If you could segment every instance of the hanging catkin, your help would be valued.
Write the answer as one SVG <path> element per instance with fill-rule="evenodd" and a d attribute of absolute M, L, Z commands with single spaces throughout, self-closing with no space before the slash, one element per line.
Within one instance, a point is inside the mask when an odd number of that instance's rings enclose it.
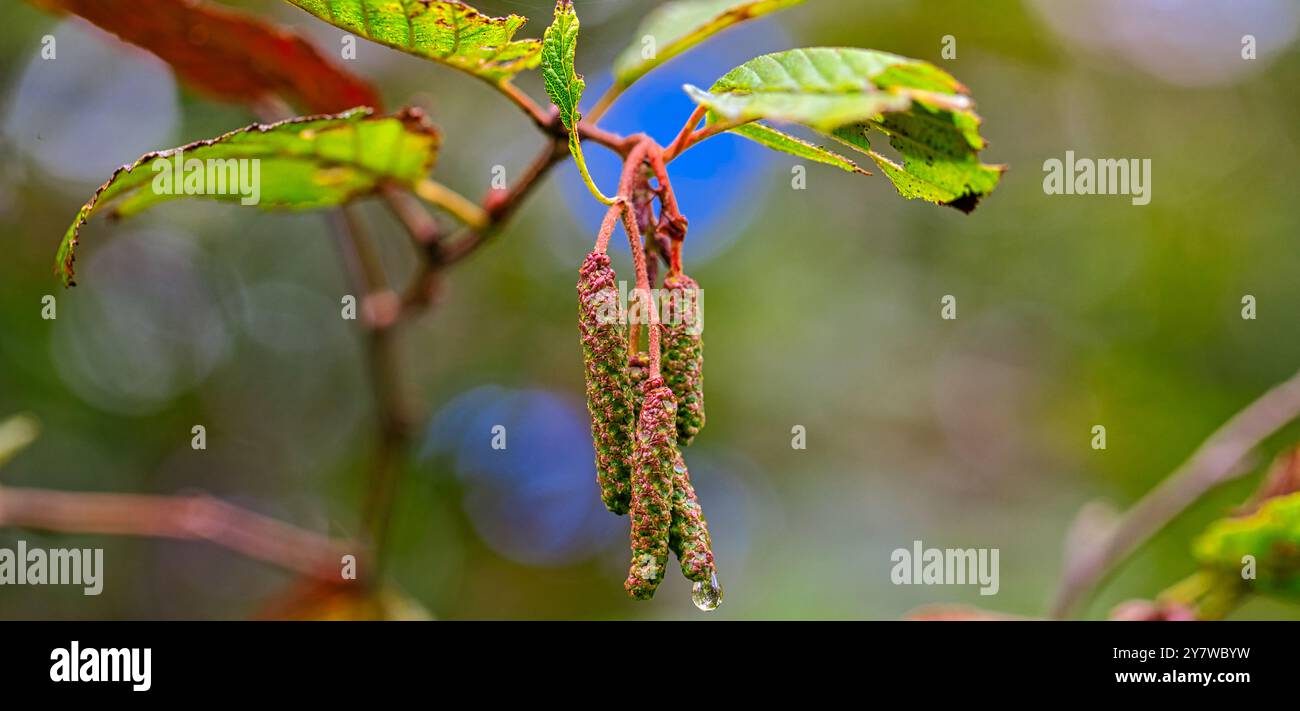
<path fill-rule="evenodd" d="M 673 272 L 664 279 L 667 301 L 663 329 L 663 345 L 662 368 L 665 381 L 676 396 L 678 406 L 676 424 L 679 445 L 689 445 L 705 423 L 703 391 L 702 317 L 700 309 L 700 291 L 697 283 L 684 273 Z"/>
<path fill-rule="evenodd" d="M 604 251 L 592 251 L 585 259 L 580 269 L 577 287 L 579 295 L 579 322 L 585 369 L 587 405 L 591 416 L 597 475 L 602 501 L 611 512 L 621 515 L 628 511 L 630 496 L 630 461 L 632 437 L 632 422 L 629 398 L 631 394 L 625 369 L 627 362 L 627 337 L 617 318 L 610 317 L 617 314 L 616 275 Z"/>
<path fill-rule="evenodd" d="M 641 409 L 642 384 L 649 376 L 649 354 L 632 352 L 629 356 L 626 369 L 629 391 L 632 395 L 630 402 L 632 415 L 631 420 L 634 426 L 638 420 Z"/>
<path fill-rule="evenodd" d="M 631 538 L 632 560 L 625 588 L 633 598 L 650 600 L 662 580 L 667 567 L 669 532 L 672 520 L 673 470 L 677 454 L 675 438 L 675 421 L 676 407 L 671 390 L 665 386 L 662 377 L 652 375 L 643 382 L 642 391 L 644 395 L 636 428 L 632 464 L 631 495 Z"/>
<path fill-rule="evenodd" d="M 716 572 L 709 533 L 702 509 L 697 500 L 684 459 L 677 451 L 673 469 L 672 519 L 670 528 L 669 547 L 678 558 L 682 573 L 689 580 L 707 583 L 711 581 Z"/>

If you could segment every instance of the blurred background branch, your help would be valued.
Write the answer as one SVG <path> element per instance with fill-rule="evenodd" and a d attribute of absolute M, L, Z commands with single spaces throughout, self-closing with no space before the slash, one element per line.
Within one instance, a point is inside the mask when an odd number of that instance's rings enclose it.
<path fill-rule="evenodd" d="M 23 528 L 54 532 L 153 537 L 195 541 L 206 541 L 300 574 L 330 581 L 340 581 L 341 555 L 356 552 L 354 547 L 205 495 L 146 495 L 50 491 L 42 489 L 2 486 L 0 490 L 0 527 Z"/>
<path fill-rule="evenodd" d="M 1274 387 L 1231 418 L 1202 443 L 1188 460 L 1133 506 L 1113 529 L 1093 546 L 1079 550 L 1066 564 L 1060 589 L 1051 609 L 1051 615 L 1056 618 L 1068 617 L 1092 593 L 1100 582 L 1147 540 L 1212 489 L 1226 481 L 1250 471 L 1248 456 L 1262 441 L 1300 416 L 1300 372 Z"/>

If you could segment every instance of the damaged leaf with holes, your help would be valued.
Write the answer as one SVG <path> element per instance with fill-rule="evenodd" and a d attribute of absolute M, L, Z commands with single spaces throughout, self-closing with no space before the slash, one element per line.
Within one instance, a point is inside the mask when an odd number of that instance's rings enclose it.
<path fill-rule="evenodd" d="M 64 236 L 56 257 L 56 271 L 67 285 L 74 284 L 74 263 L 81 230 L 94 213 L 108 209 L 114 217 L 126 218 L 162 202 L 189 197 L 245 204 L 249 196 L 237 190 L 209 191 L 191 195 L 182 190 L 156 188 L 164 166 L 173 181 L 194 173 L 188 166 L 195 160 L 201 173 L 229 180 L 228 166 L 257 173 L 257 207 L 265 209 L 315 209 L 343 204 L 361 195 L 372 193 L 385 185 L 413 186 L 428 175 L 435 162 L 441 136 L 418 109 L 408 109 L 391 116 L 377 116 L 369 109 L 360 109 L 341 114 L 303 117 L 267 125 L 256 124 L 213 138 L 167 150 L 148 153 L 116 171 L 85 203 Z"/>
<path fill-rule="evenodd" d="M 987 144 L 979 132 L 981 118 L 975 113 L 968 89 L 949 74 L 928 63 L 874 50 L 819 47 L 784 51 L 758 57 L 733 69 L 714 83 L 707 91 L 688 85 L 686 91 L 696 103 L 708 109 L 710 120 L 741 128 L 756 120 L 803 125 L 865 154 L 877 164 L 902 196 L 970 211 L 997 186 L 1005 166 L 983 164 L 978 157 Z M 774 149 L 808 157 L 808 148 L 782 139 L 769 127 L 756 136 L 752 131 L 737 131 Z M 873 148 L 871 134 L 877 133 L 900 155 L 901 163 Z M 838 164 L 832 157 L 824 156 L 819 162 Z"/>
<path fill-rule="evenodd" d="M 541 43 L 535 39 L 514 40 L 514 36 L 528 19 L 514 14 L 503 17 L 491 17 L 464 3 L 454 0 L 411 0 L 404 2 L 389 0 L 288 0 L 292 4 L 345 31 L 404 52 L 445 64 L 492 83 L 504 83 L 520 72 L 535 68 L 540 60 Z"/>
<path fill-rule="evenodd" d="M 1300 492 L 1268 499 L 1253 513 L 1244 516 L 1224 518 L 1214 523 L 1193 544 L 1194 555 L 1203 568 L 1228 574 L 1260 592 L 1278 595 L 1300 601 Z M 1255 578 L 1242 579 L 1248 556 L 1253 560 Z"/>

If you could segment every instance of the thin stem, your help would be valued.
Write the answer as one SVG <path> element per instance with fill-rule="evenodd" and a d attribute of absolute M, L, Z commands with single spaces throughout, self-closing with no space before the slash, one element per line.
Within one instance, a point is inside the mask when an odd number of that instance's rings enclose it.
<path fill-rule="evenodd" d="M 651 378 L 660 377 L 660 333 L 658 315 L 652 302 L 648 274 L 647 261 L 645 257 L 645 249 L 634 213 L 629 202 L 621 201 L 623 222 L 634 261 L 636 276 L 636 289 L 649 325 L 649 373 Z"/>
<path fill-rule="evenodd" d="M 431 244 L 437 242 L 442 233 L 436 221 L 411 194 L 399 189 L 389 186 L 381 190 L 381 196 L 389 210 L 403 226 L 413 243 L 422 247 L 426 247 Z"/>
<path fill-rule="evenodd" d="M 1098 583 L 1133 554 L 1142 544 L 1212 488 L 1245 472 L 1243 463 L 1247 456 L 1260 442 L 1300 416 L 1300 372 L 1274 387 L 1236 414 L 1204 441 L 1187 461 L 1131 508 L 1109 536 L 1093 549 L 1084 551 L 1066 565 L 1058 595 L 1052 607 L 1051 616 L 1060 618 L 1070 614 L 1077 604 L 1092 594 Z"/>
<path fill-rule="evenodd" d="M 390 513 L 403 454 L 409 442 L 409 417 L 402 395 L 397 351 L 392 328 L 400 313 L 400 305 L 388 287 L 381 263 L 354 208 L 348 205 L 339 211 L 341 219 L 334 221 L 336 232 L 349 250 L 345 250 L 360 266 L 361 283 L 356 286 L 365 292 L 368 327 L 368 363 L 371 385 L 379 420 L 376 436 L 375 452 L 370 461 L 368 498 L 363 510 L 362 523 L 367 531 L 375 558 L 375 571 L 381 570 Z M 392 304 L 385 314 L 380 307 L 386 303 Z"/>
<path fill-rule="evenodd" d="M 675 138 L 665 149 L 666 155 L 675 156 L 682 150 L 682 144 L 689 140 L 690 136 L 695 130 L 698 125 L 705 117 L 707 113 L 707 108 L 703 106 L 697 106 L 684 124 Z"/>
<path fill-rule="evenodd" d="M 630 207 L 627 202 L 619 201 L 619 211 L 629 243 L 633 259 L 636 278 L 636 288 L 639 292 L 643 291 L 648 293 L 649 285 L 645 255 L 640 233 Z"/>
<path fill-rule="evenodd" d="M 630 201 L 637 177 L 636 171 L 640 169 L 641 165 L 645 160 L 647 153 L 653 144 L 652 140 L 645 136 L 641 136 L 626 155 L 623 169 L 620 179 L 618 194 Z"/>
<path fill-rule="evenodd" d="M 660 283 L 658 273 L 659 261 L 656 249 L 656 243 L 653 237 L 653 233 L 642 228 L 645 258 L 647 269 L 648 284 L 651 288 Z M 642 226 L 639 220 L 638 227 Z"/>
<path fill-rule="evenodd" d="M 497 85 L 501 92 L 527 114 L 537 126 L 546 132 L 550 132 L 551 115 L 511 82 L 505 81 Z"/>
<path fill-rule="evenodd" d="M 599 253 L 604 253 L 607 251 L 608 243 L 623 209 L 623 199 L 622 196 L 615 198 L 614 204 L 611 205 L 604 216 L 597 239 L 594 250 Z"/>
<path fill-rule="evenodd" d="M 597 200 L 606 205 L 612 205 L 615 199 L 605 196 L 603 193 L 595 184 L 590 174 L 582 151 L 580 142 L 576 136 L 571 135 L 568 143 L 570 151 L 578 168 L 586 186 L 589 191 Z"/>
<path fill-rule="evenodd" d="M 341 556 L 356 546 L 308 531 L 206 495 L 169 496 L 110 493 L 67 492 L 32 488 L 0 487 L 0 527 L 30 528 L 54 532 L 136 536 L 209 542 L 292 571 L 334 582 L 340 581 Z"/>
<path fill-rule="evenodd" d="M 455 191 L 431 179 L 423 179 L 415 187 L 415 192 L 419 197 L 432 204 L 441 208 L 451 214 L 464 224 L 475 229 L 481 229 L 487 225 L 489 219 L 486 211 L 477 204 L 469 200 Z"/>
<path fill-rule="evenodd" d="M 446 247 L 437 257 L 434 268 L 442 268 L 460 261 L 486 242 L 520 206 L 525 198 L 539 185 L 542 178 L 567 155 L 567 148 L 563 140 L 551 139 L 516 183 L 506 191 L 492 191 L 484 201 L 484 208 L 488 216 L 488 224 L 484 229 L 469 230 L 453 244 Z"/>
<path fill-rule="evenodd" d="M 719 134 L 749 123 L 753 122 L 753 118 L 749 120 L 742 120 L 718 122 L 707 126 L 694 133 L 691 142 L 692 146 L 706 139 Z"/>
<path fill-rule="evenodd" d="M 659 192 L 662 209 L 673 219 L 685 219 L 680 212 L 668 174 L 664 155 L 665 151 L 652 151 L 647 155 L 651 168 L 659 184 Z"/>
<path fill-rule="evenodd" d="M 690 134 L 686 139 L 679 143 L 675 142 L 673 146 L 664 152 L 664 163 L 670 162 L 691 147 L 711 137 L 753 121 L 754 119 L 748 120 L 737 120 L 721 121 L 710 124 Z"/>
<path fill-rule="evenodd" d="M 503 93 L 523 111 L 543 133 L 556 138 L 567 139 L 568 131 L 559 119 L 558 109 L 545 110 L 510 82 L 505 82 L 499 87 Z M 578 133 L 581 138 L 592 140 L 621 154 L 626 152 L 626 138 L 597 127 L 597 121 L 600 114 L 593 111 L 586 119 L 579 122 Z"/>
<path fill-rule="evenodd" d="M 334 224 L 336 232 L 345 248 L 345 256 L 356 269 L 353 273 L 355 286 L 363 299 L 387 289 L 388 280 L 379 255 L 365 231 L 356 207 L 351 205 L 345 205 L 337 210 Z"/>
<path fill-rule="evenodd" d="M 578 126 L 579 134 L 582 139 L 596 142 L 617 153 L 621 156 L 625 156 L 632 146 L 641 139 L 637 136 L 626 137 L 600 128 L 594 124 L 586 121 L 581 121 Z"/>

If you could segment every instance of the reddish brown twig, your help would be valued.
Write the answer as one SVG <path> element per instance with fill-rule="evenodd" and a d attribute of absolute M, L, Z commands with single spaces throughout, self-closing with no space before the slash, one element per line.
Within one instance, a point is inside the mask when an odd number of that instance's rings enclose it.
<path fill-rule="evenodd" d="M 708 110 L 702 106 L 697 106 L 674 139 L 665 149 L 666 160 L 670 161 L 683 150 L 690 142 L 691 136 L 700 122 L 704 119 Z"/>
<path fill-rule="evenodd" d="M 669 163 L 688 149 L 706 139 L 753 121 L 753 119 L 716 121 L 707 125 L 703 128 L 695 130 L 695 126 L 708 113 L 700 106 L 693 112 L 681 131 L 671 144 L 663 152 L 663 159 L 665 163 Z"/>
<path fill-rule="evenodd" d="M 15 527 L 57 532 L 139 536 L 210 542 L 259 560 L 324 580 L 339 581 L 342 555 L 356 550 L 353 545 L 314 533 L 205 495 L 166 496 L 105 493 L 65 492 L 30 488 L 0 487 L 0 527 Z"/>

